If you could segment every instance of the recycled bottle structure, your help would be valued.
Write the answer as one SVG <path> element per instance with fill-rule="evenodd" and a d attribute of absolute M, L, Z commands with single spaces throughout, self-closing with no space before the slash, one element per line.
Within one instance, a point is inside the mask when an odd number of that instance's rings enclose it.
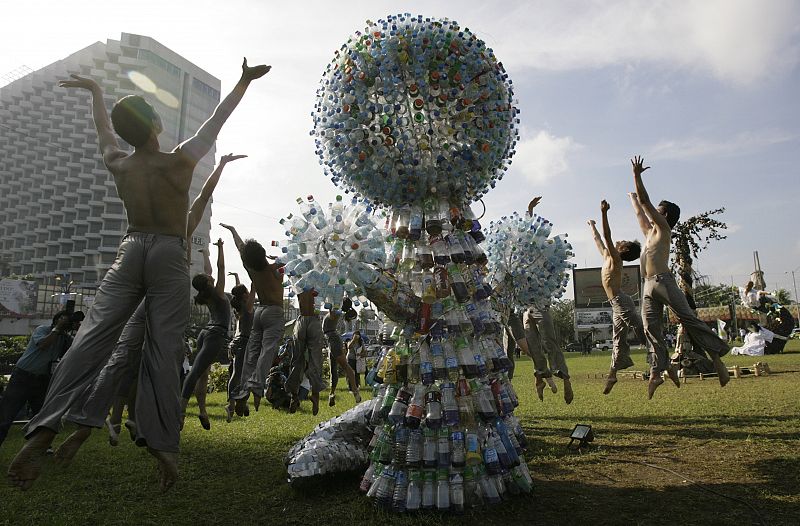
<path fill-rule="evenodd" d="M 444 241 L 448 249 L 443 249 L 432 268 L 446 275 L 448 294 L 437 294 L 431 305 L 418 299 L 415 318 L 406 311 L 396 309 L 385 314 L 401 327 L 395 334 L 398 342 L 379 356 L 372 379 L 377 400 L 370 420 L 375 429 L 370 451 L 371 464 L 361 486 L 379 507 L 396 511 L 434 510 L 460 513 L 471 507 L 496 503 L 515 494 L 531 491 L 532 481 L 522 454 L 526 438 L 513 412 L 519 401 L 507 374 L 510 364 L 501 342 L 501 326 L 489 303 L 490 292 L 485 266 L 478 263 L 467 264 L 463 253 L 483 253 L 475 241 L 481 228 L 477 221 L 452 221 L 449 216 L 433 236 L 423 229 L 418 240 L 410 240 L 411 230 L 391 233 L 389 244 L 399 235 L 407 247 L 416 252 L 433 253 L 432 245 Z M 393 303 L 398 295 L 417 290 L 427 269 L 415 258 L 416 264 L 402 269 L 399 262 L 387 261 L 387 268 L 380 270 L 364 264 L 354 275 L 356 284 L 363 290 L 375 290 L 374 282 L 383 275 L 396 276 L 385 297 L 378 301 L 368 292 L 367 297 L 380 309 L 380 302 Z M 418 364 L 418 369 L 400 366 L 403 361 Z M 447 208 L 468 208 L 447 202 Z M 429 211 L 446 207 L 429 204 Z"/>

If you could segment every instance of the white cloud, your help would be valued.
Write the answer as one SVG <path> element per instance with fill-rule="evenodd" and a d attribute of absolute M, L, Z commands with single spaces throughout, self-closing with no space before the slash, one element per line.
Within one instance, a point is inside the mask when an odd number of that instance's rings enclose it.
<path fill-rule="evenodd" d="M 502 20 L 507 29 L 495 31 L 494 48 L 508 65 L 550 70 L 571 70 L 648 62 L 662 64 L 667 68 L 703 70 L 722 80 L 743 84 L 750 84 L 773 75 L 784 73 L 797 64 L 800 4 L 791 0 L 762 1 L 758 0 L 721 0 L 653 2 L 646 0 L 581 2 L 575 0 L 545 5 L 520 4 L 509 10 Z"/>
<path fill-rule="evenodd" d="M 688 160 L 711 157 L 725 157 L 750 154 L 757 152 L 774 145 L 798 140 L 798 134 L 779 130 L 763 130 L 755 132 L 743 132 L 726 139 L 711 139 L 697 136 L 680 139 L 663 140 L 648 149 L 650 158 L 657 159 Z"/>
<path fill-rule="evenodd" d="M 532 183 L 539 184 L 549 180 L 569 173 L 568 155 L 580 146 L 570 137 L 557 137 L 545 130 L 541 130 L 532 137 L 521 139 L 516 148 L 516 153 L 513 159 L 516 170 L 526 177 Z M 523 135 L 527 134 L 523 129 Z"/>

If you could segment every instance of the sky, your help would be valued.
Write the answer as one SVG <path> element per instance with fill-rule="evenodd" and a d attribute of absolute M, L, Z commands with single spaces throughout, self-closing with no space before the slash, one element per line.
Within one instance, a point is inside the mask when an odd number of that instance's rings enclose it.
<path fill-rule="evenodd" d="M 797 167 L 800 155 L 800 3 L 791 0 L 557 1 L 513 2 L 465 1 L 413 2 L 307 2 L 278 3 L 247 0 L 48 2 L 32 0 L 4 4 L 4 26 L 0 36 L 0 75 L 24 65 L 36 70 L 94 42 L 120 38 L 122 31 L 150 36 L 222 80 L 223 97 L 238 80 L 242 55 L 252 64 L 265 63 L 274 67 L 266 77 L 252 84 L 242 103 L 224 127 L 217 143 L 218 156 L 228 152 L 248 154 L 249 158 L 229 165 L 215 194 L 212 221 L 235 224 L 244 237 L 255 237 L 265 243 L 284 238 L 277 219 L 295 211 L 295 197 L 312 193 L 320 202 L 330 202 L 339 191 L 324 175 L 314 151 L 311 113 L 319 80 L 334 51 L 367 20 L 401 12 L 454 19 L 488 43 L 513 80 L 521 114 L 521 139 L 507 175 L 485 199 L 485 222 L 515 210 L 522 212 L 533 195 L 544 196 L 536 211 L 553 222 L 556 231 L 569 233 L 580 269 L 601 264 L 585 221 L 600 218 L 599 201 L 604 198 L 611 202 L 610 219 L 615 239 L 642 238 L 625 193 L 634 190 L 629 158 L 641 154 L 652 168 L 645 173 L 645 184 L 653 201 L 668 199 L 681 205 L 683 218 L 711 209 L 726 207 L 727 238 L 704 250 L 694 268 L 713 283 L 744 283 L 753 269 L 753 251 L 758 251 L 769 289 L 786 288 L 795 296 L 791 271 L 800 279 L 800 180 Z M 228 257 L 228 267 L 243 273 L 238 258 Z M 211 235 L 230 241 L 225 231 L 215 225 Z"/>

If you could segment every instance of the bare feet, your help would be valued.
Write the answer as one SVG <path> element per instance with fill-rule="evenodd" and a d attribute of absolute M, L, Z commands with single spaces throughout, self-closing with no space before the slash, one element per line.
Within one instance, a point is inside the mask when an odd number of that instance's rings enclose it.
<path fill-rule="evenodd" d="M 552 393 L 554 393 L 554 394 L 558 392 L 558 389 L 556 384 L 552 376 L 550 376 L 544 378 L 550 388 Z"/>
<path fill-rule="evenodd" d="M 312 393 L 311 395 L 312 407 L 312 415 L 316 416 L 318 414 L 319 410 L 319 393 Z"/>
<path fill-rule="evenodd" d="M 127 429 L 129 433 L 131 440 L 135 442 L 136 440 L 136 424 L 134 420 L 128 419 L 125 424 L 125 426 Z"/>
<path fill-rule="evenodd" d="M 296 413 L 296 412 L 299 407 L 300 403 L 298 398 L 294 395 L 292 395 L 291 400 L 289 406 L 289 413 L 292 414 Z"/>
<path fill-rule="evenodd" d="M 727 368 L 718 356 L 715 356 L 713 359 L 714 368 L 718 375 L 719 383 L 723 387 L 729 382 L 730 376 Z"/>
<path fill-rule="evenodd" d="M 672 366 L 671 366 L 667 369 L 667 373 L 669 377 L 675 385 L 676 387 L 680 388 L 681 386 L 680 379 L 678 375 L 678 371 Z"/>
<path fill-rule="evenodd" d="M 260 404 L 262 397 L 253 392 L 253 396 L 254 406 L 255 410 L 258 411 L 260 406 Z"/>
<path fill-rule="evenodd" d="M 8 469 L 7 473 L 9 484 L 20 488 L 24 491 L 30 488 L 35 480 L 39 476 L 41 471 L 40 460 L 41 457 L 49 447 L 57 433 L 45 428 L 39 428 L 35 433 L 23 446 L 14 458 Z"/>
<path fill-rule="evenodd" d="M 660 385 L 664 383 L 663 374 L 662 372 L 658 372 L 651 370 L 650 378 L 648 384 L 648 399 L 652 399 L 653 396 L 656 390 Z"/>
<path fill-rule="evenodd" d="M 226 407 L 225 409 L 226 413 L 226 422 L 229 423 L 233 420 L 232 419 L 234 411 L 234 403 L 232 400 Z"/>
<path fill-rule="evenodd" d="M 209 418 L 207 414 L 202 414 L 202 413 L 198 415 L 202 428 L 206 430 L 210 430 L 211 426 L 211 424 Z"/>
<path fill-rule="evenodd" d="M 166 492 L 176 483 L 178 476 L 178 471 L 177 464 L 178 454 L 163 451 L 159 451 L 148 447 L 147 449 L 150 454 L 155 457 L 158 463 L 158 469 L 160 477 L 160 487 L 162 492 Z"/>
<path fill-rule="evenodd" d="M 603 392 L 604 395 L 608 395 L 611 391 L 618 380 L 616 376 L 616 370 L 612 368 L 610 371 L 607 379 L 605 385 Z"/>
<path fill-rule="evenodd" d="M 358 404 L 362 402 L 362 398 L 360 394 L 360 391 L 358 387 L 356 387 L 356 388 L 353 392 L 355 403 Z"/>
<path fill-rule="evenodd" d="M 234 409 L 235 407 L 235 413 L 239 416 L 245 416 L 246 400 L 246 399 L 241 398 L 243 399 L 237 399 L 235 402 Z"/>
<path fill-rule="evenodd" d="M 565 378 L 564 380 L 564 398 L 565 402 L 569 405 L 573 401 L 574 395 L 572 388 L 571 383 L 569 379 Z"/>
<path fill-rule="evenodd" d="M 330 407 L 331 407 L 335 406 L 336 402 L 336 398 L 335 393 L 330 393 L 328 399 L 328 403 Z"/>
<path fill-rule="evenodd" d="M 538 398 L 542 401 L 543 401 L 543 393 L 546 386 L 546 384 L 544 380 L 538 377 L 537 376 L 535 383 Z"/>
<path fill-rule="evenodd" d="M 79 426 L 79 428 L 68 437 L 56 450 L 54 454 L 54 461 L 58 464 L 65 468 L 69 466 L 74 457 L 84 442 L 91 434 L 92 428 L 87 426 Z"/>
<path fill-rule="evenodd" d="M 109 432 L 109 444 L 112 446 L 117 446 L 119 443 L 119 434 L 121 430 L 121 425 L 118 423 L 113 425 L 110 419 L 106 419 L 106 425 Z"/>

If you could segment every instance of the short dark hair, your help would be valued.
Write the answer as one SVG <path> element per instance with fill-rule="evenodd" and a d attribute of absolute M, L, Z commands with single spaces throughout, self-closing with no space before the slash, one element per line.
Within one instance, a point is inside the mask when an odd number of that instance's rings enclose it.
<path fill-rule="evenodd" d="M 121 138 L 134 147 L 140 147 L 147 143 L 155 128 L 154 122 L 157 117 L 155 110 L 142 96 L 131 95 L 121 98 L 114 106 L 111 113 L 111 118 L 114 129 Z"/>
<path fill-rule="evenodd" d="M 665 212 L 665 217 L 671 229 L 678 223 L 680 216 L 680 207 L 674 203 L 666 200 L 662 200 L 658 206 L 664 208 Z"/>
<path fill-rule="evenodd" d="M 266 251 L 263 246 L 254 239 L 247 239 L 240 250 L 241 258 L 245 266 L 255 271 L 264 271 L 267 267 Z"/>
<path fill-rule="evenodd" d="M 206 305 L 211 295 L 211 287 L 209 286 L 208 275 L 202 273 L 194 276 L 192 280 L 192 287 L 199 292 L 195 297 L 195 302 L 200 305 Z"/>
<path fill-rule="evenodd" d="M 630 241 L 624 240 L 626 241 L 621 241 L 622 246 L 619 252 L 620 256 L 623 261 L 633 261 L 639 258 L 641 254 L 641 246 L 638 240 Z"/>
<path fill-rule="evenodd" d="M 234 286 L 231 291 L 231 294 L 235 297 L 247 295 L 249 292 L 246 286 L 242 284 L 241 284 Z"/>
<path fill-rule="evenodd" d="M 56 325 L 61 317 L 65 315 L 68 315 L 68 312 L 66 310 L 62 310 L 57 312 L 52 319 L 52 326 L 56 326 Z"/>
<path fill-rule="evenodd" d="M 231 296 L 230 303 L 232 307 L 237 313 L 241 313 L 244 306 L 244 302 L 243 297 L 248 294 L 248 290 L 246 286 L 239 284 L 234 287 L 231 291 Z"/>

